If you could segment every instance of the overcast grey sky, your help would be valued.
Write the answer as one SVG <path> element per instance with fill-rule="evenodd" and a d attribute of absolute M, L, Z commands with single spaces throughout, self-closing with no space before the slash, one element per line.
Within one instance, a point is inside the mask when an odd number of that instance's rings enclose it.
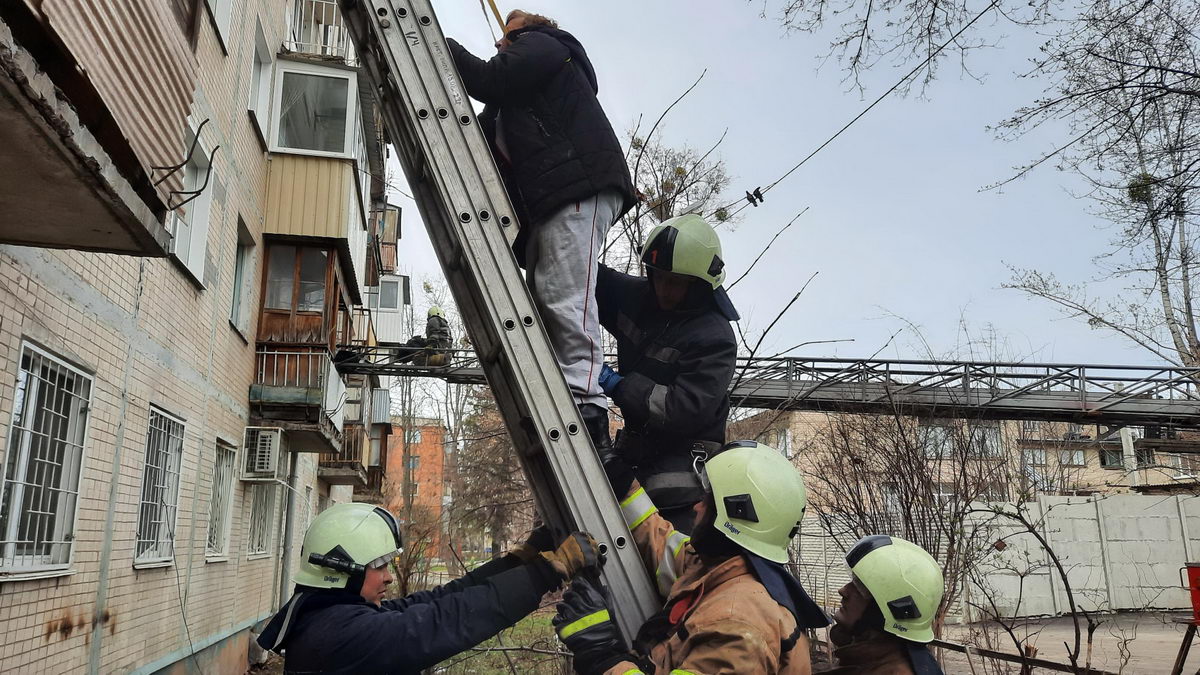
<path fill-rule="evenodd" d="M 1005 36 L 999 49 L 974 54 L 971 64 L 984 83 L 962 76 L 955 63 L 947 62 L 924 98 L 892 96 L 769 194 L 763 206 L 746 209 L 735 229 L 721 231 L 731 279 L 737 278 L 776 231 L 804 207 L 809 210 L 732 293 L 748 333 L 758 334 L 815 271 L 820 274 L 763 345 L 764 355 L 807 340 L 854 339 L 852 343 L 809 346 L 794 353 L 813 356 L 869 357 L 911 321 L 935 354 L 965 353 L 963 324 L 976 339 L 994 329 L 1000 348 L 975 348 L 974 356 L 1079 363 L 1155 363 L 1153 358 L 1119 338 L 1062 317 L 1051 305 L 999 287 L 1011 276 L 1004 263 L 1053 271 L 1066 281 L 1093 278 L 1092 256 L 1106 249 L 1105 223 L 1087 213 L 1087 203 L 1071 196 L 1071 177 L 1048 166 L 998 192 L 981 190 L 1050 147 L 1057 136 L 1042 132 L 1013 143 L 995 140 L 988 128 L 1037 96 L 1041 84 L 1013 77 L 1036 51 L 1036 35 Z M 785 34 L 773 18 L 760 18 L 761 3 L 666 0 L 553 3 L 540 0 L 521 7 L 553 16 L 585 45 L 598 73 L 602 103 L 619 135 L 632 128 L 640 113 L 652 121 L 707 67 L 705 80 L 665 120 L 661 134 L 666 143 L 707 148 L 728 128 L 728 136 L 719 151 L 733 176 L 730 198 L 775 180 L 891 85 L 904 72 L 886 66 L 871 74 L 864 97 L 849 91 L 836 64 L 816 68 L 827 42 L 818 35 Z M 477 0 L 437 2 L 442 29 L 482 58 L 493 54 L 493 39 Z M 396 192 L 391 199 L 405 208 L 400 264 L 417 280 L 441 276 L 412 202 Z M 928 355 L 913 331 L 904 331 L 880 356 L 902 358 Z M 1013 30 L 982 26 L 991 36 Z"/>

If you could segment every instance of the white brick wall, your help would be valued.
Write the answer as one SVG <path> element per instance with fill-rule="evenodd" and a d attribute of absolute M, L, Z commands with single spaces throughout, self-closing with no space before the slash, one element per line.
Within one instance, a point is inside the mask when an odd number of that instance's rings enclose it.
<path fill-rule="evenodd" d="M 275 532 L 271 555 L 252 560 L 245 555 L 250 504 L 247 485 L 235 480 L 228 557 L 221 562 L 205 561 L 209 497 L 217 438 L 240 446 L 254 364 L 253 334 L 244 338 L 228 325 L 239 214 L 257 242 L 246 304 L 258 308 L 266 159 L 245 110 L 256 16 L 260 17 L 271 43 L 282 41 L 284 11 L 279 0 L 235 0 L 227 54 L 219 44 L 205 16 L 196 55 L 201 63 L 195 117 L 213 119 L 204 132 L 207 143 L 223 146 L 215 161 L 217 184 L 210 221 L 208 251 L 212 274 L 201 291 L 169 260 L 0 246 L 0 463 L 5 458 L 21 342 L 28 339 L 94 373 L 94 392 L 82 469 L 72 574 L 39 580 L 0 581 L 0 672 L 75 672 L 85 670 L 98 648 L 97 673 L 125 672 L 187 649 L 189 632 L 193 642 L 205 641 L 270 612 L 277 600 L 281 532 Z M 174 565 L 152 569 L 134 569 L 133 562 L 149 407 L 152 403 L 185 420 L 185 439 L 179 496 Z M 298 490 L 312 487 L 309 504 L 298 498 L 294 560 L 298 560 L 304 525 L 314 517 L 321 488 L 316 479 L 316 455 L 300 456 Z M 103 614 L 97 610 L 105 538 L 112 537 Z M 111 488 L 116 491 L 111 532 L 107 528 Z M 286 491 L 280 488 L 275 504 L 280 513 L 286 503 Z"/>

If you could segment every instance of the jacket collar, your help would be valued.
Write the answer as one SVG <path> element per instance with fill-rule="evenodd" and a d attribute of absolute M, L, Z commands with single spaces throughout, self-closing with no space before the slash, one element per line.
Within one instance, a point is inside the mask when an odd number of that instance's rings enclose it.
<path fill-rule="evenodd" d="M 829 634 L 835 646 L 834 655 L 839 666 L 879 665 L 889 663 L 909 663 L 908 651 L 902 640 L 882 631 L 872 631 L 856 635 L 848 635 L 846 631 L 840 631 L 836 625 Z"/>
<path fill-rule="evenodd" d="M 744 558 L 740 555 L 736 555 L 711 567 L 704 565 L 697 556 L 695 565 L 686 571 L 668 597 L 668 604 L 672 604 L 685 595 L 694 595 L 701 596 L 710 592 L 721 585 L 738 577 L 750 574 L 750 570 Z"/>
<path fill-rule="evenodd" d="M 363 605 L 376 608 L 357 593 L 352 593 L 343 589 L 318 589 L 297 585 L 294 595 L 270 620 L 257 639 L 258 644 L 264 649 L 277 652 L 284 647 L 292 632 L 308 614 L 335 605 Z"/>

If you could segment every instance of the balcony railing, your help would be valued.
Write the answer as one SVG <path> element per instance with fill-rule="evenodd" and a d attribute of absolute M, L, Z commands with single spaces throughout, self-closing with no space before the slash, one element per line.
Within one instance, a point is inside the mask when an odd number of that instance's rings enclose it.
<path fill-rule="evenodd" d="M 320 407 L 319 423 L 328 424 L 340 433 L 343 427 L 346 388 L 343 380 L 334 367 L 328 351 L 323 348 L 276 349 L 259 347 L 256 358 L 255 381 L 251 397 L 254 402 L 267 405 Z"/>
<path fill-rule="evenodd" d="M 342 59 L 349 65 L 356 65 L 356 55 L 342 16 L 338 8 L 336 0 L 295 0 L 293 8 L 291 31 L 286 47 L 294 52 Z"/>
<path fill-rule="evenodd" d="M 347 424 L 343 434 L 341 452 L 321 453 L 319 457 L 318 475 L 324 480 L 332 484 L 348 484 L 360 487 L 365 486 L 367 475 L 367 459 L 370 448 L 370 442 L 365 427 L 357 424 Z"/>

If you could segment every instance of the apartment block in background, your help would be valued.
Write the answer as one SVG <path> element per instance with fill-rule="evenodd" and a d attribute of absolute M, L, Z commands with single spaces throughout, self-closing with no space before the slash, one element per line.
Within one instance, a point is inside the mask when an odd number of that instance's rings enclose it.
<path fill-rule="evenodd" d="M 447 529 L 445 520 L 448 512 L 447 505 L 451 499 L 454 470 L 454 448 L 446 442 L 446 429 L 441 419 L 416 417 L 409 419 L 397 417 L 392 420 L 397 433 L 392 437 L 387 457 L 387 484 L 385 491 L 387 507 L 409 526 L 408 535 L 414 545 L 425 545 L 428 558 L 443 558 Z"/>

